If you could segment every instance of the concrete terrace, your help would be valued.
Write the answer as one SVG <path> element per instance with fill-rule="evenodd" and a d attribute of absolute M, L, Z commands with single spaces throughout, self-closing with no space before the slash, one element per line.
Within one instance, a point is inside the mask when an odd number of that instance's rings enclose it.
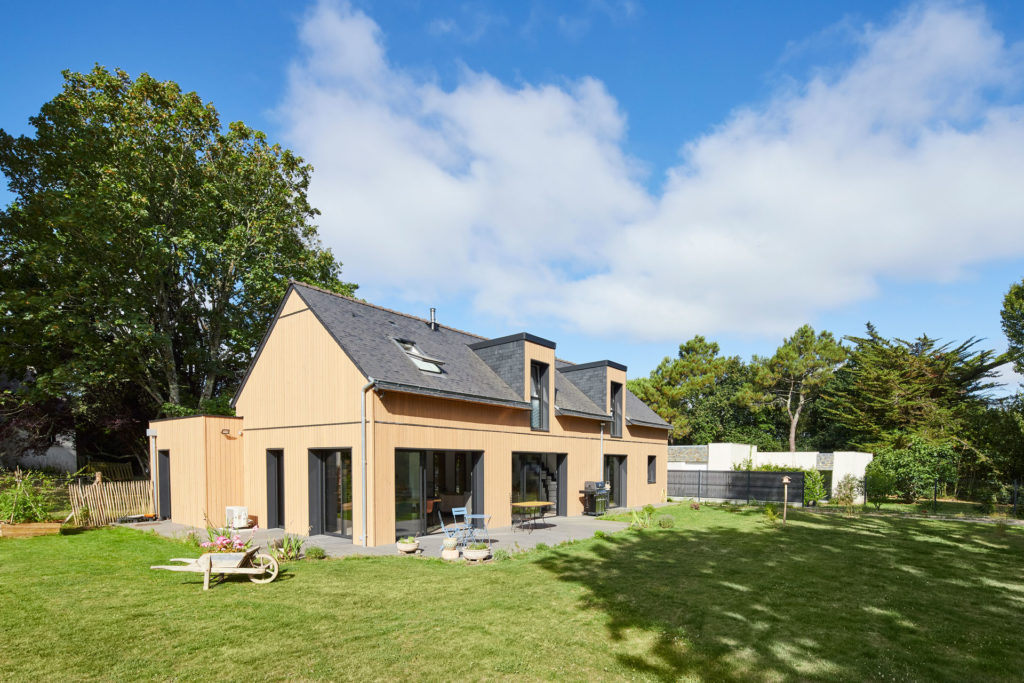
<path fill-rule="evenodd" d="M 523 529 L 507 527 L 490 530 L 492 552 L 501 548 L 512 552 L 530 549 L 541 543 L 552 545 L 567 541 L 591 538 L 598 529 L 610 534 L 628 528 L 627 523 L 601 520 L 585 517 L 550 517 L 538 523 L 535 529 Z M 329 557 L 343 557 L 359 555 L 392 555 L 399 554 L 394 544 L 373 547 L 364 547 L 353 544 L 351 540 L 331 535 L 316 535 L 304 537 L 305 545 L 322 547 Z M 205 530 L 165 521 L 122 524 L 127 527 L 145 531 L 153 531 L 163 536 L 182 539 L 190 532 L 195 532 L 205 541 Z M 440 558 L 443 535 L 439 532 L 418 537 L 422 556 Z M 286 533 L 281 529 L 257 529 L 253 534 L 254 542 L 266 548 L 272 540 L 282 538 Z M 241 537 L 246 538 L 251 531 L 240 530 Z"/>

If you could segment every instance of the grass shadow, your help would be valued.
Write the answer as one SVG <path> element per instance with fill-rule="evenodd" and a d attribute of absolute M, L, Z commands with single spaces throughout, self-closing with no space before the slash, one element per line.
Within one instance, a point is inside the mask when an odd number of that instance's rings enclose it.
<path fill-rule="evenodd" d="M 646 646 L 617 655 L 623 665 L 657 679 L 708 678 L 719 680 L 858 680 L 877 678 L 1012 680 L 1019 676 L 1009 653 L 1021 651 L 1024 635 L 995 619 L 1024 607 L 1024 584 L 1019 559 L 1024 548 L 1024 534 L 971 528 L 918 519 L 846 517 L 792 513 L 785 528 L 761 525 L 756 511 L 717 509 L 672 511 L 678 528 L 620 533 L 594 543 L 589 553 L 554 551 L 536 561 L 558 579 L 581 587 L 584 607 L 603 611 L 610 640 L 643 642 Z"/>

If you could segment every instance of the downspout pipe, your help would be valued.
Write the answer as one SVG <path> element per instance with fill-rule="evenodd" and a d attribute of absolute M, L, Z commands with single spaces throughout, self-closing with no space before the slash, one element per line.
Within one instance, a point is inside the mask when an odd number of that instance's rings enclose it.
<path fill-rule="evenodd" d="M 363 547 L 367 546 L 367 461 L 366 402 L 367 392 L 376 385 L 376 380 L 370 377 L 368 382 L 361 388 L 361 500 L 362 522 L 362 536 L 361 536 Z"/>

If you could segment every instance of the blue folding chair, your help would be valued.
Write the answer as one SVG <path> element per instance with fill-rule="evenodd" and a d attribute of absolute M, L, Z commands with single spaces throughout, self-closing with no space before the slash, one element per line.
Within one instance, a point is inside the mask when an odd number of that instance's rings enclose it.
<path fill-rule="evenodd" d="M 460 524 L 456 521 L 451 525 L 446 526 L 443 519 L 443 514 L 439 508 L 438 513 L 441 530 L 445 537 L 450 538 L 455 538 L 459 546 L 465 546 L 470 532 L 470 526 L 464 522 Z M 462 514 L 465 515 L 465 508 L 462 508 L 463 512 Z M 455 510 L 453 508 L 453 519 Z"/>

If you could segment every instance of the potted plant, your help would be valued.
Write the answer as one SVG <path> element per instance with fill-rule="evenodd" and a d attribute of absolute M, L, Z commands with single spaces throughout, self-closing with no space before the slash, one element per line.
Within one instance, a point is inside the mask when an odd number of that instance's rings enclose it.
<path fill-rule="evenodd" d="M 443 560 L 454 561 L 459 559 L 460 555 L 458 548 L 458 539 L 451 537 L 445 537 L 442 542 L 442 550 L 441 555 Z"/>
<path fill-rule="evenodd" d="M 463 552 L 465 558 L 470 561 L 479 561 L 486 560 L 490 555 L 490 549 L 487 543 L 474 543 L 467 546 Z"/>
<path fill-rule="evenodd" d="M 412 536 L 408 536 L 398 540 L 397 547 L 400 552 L 404 554 L 414 554 L 419 548 L 419 543 L 417 539 Z"/>

